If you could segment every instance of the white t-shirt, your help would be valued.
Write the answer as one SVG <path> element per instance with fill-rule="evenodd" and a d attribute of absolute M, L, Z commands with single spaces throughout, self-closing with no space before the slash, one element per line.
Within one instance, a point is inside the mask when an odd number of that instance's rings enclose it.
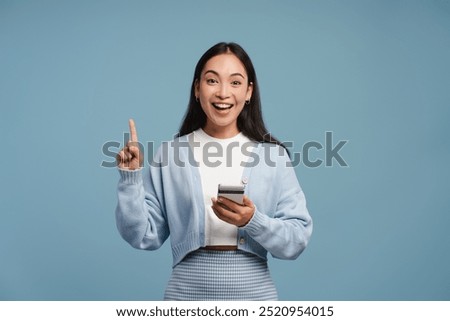
<path fill-rule="evenodd" d="M 251 151 L 251 140 L 241 133 L 231 138 L 224 139 L 220 139 L 210 136 L 200 128 L 192 133 L 195 146 L 193 148 L 194 159 L 199 164 L 199 168 L 201 179 L 205 205 L 205 235 L 206 245 L 237 245 L 237 227 L 219 219 L 211 208 L 212 204 L 211 197 L 217 197 L 218 184 L 231 185 L 235 185 L 246 184 L 242 180 L 243 169 L 244 169 L 243 163 L 248 160 L 248 156 L 244 155 L 243 150 Z"/>

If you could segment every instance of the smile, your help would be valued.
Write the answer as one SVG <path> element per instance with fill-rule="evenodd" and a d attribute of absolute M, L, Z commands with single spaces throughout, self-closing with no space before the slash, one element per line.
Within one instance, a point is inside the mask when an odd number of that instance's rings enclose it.
<path fill-rule="evenodd" d="M 233 107 L 233 104 L 217 103 L 212 103 L 213 107 L 220 110 L 224 110 L 229 109 Z"/>

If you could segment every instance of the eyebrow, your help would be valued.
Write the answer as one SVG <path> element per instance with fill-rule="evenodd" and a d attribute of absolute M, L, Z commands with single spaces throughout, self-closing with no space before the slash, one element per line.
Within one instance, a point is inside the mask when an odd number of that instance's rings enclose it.
<path fill-rule="evenodd" d="M 204 74 L 204 75 L 208 73 L 212 73 L 218 76 L 219 76 L 218 72 L 217 72 L 213 70 L 207 70 Z M 237 76 L 239 76 L 243 78 L 244 80 L 245 78 L 242 74 L 237 72 L 238 73 L 234 73 L 230 75 L 230 77 Z"/>

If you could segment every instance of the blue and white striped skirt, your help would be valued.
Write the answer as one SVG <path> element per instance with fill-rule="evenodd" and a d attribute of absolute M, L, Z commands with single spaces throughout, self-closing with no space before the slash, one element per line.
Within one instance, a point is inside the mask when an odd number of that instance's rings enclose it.
<path fill-rule="evenodd" d="M 179 264 L 175 266 L 165 292 L 164 300 L 182 300 L 186 301 L 195 300 L 208 301 L 212 300 L 223 301 L 239 300 L 241 301 L 264 300 L 278 300 L 277 292 L 269 272 L 267 262 L 255 255 L 240 250 L 230 251 L 215 251 L 200 249 L 188 254 Z"/>

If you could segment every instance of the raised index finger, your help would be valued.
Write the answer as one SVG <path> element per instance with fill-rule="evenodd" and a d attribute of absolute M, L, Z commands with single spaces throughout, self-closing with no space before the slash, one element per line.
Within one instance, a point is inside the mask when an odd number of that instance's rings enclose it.
<path fill-rule="evenodd" d="M 133 119 L 129 119 L 129 124 L 131 139 L 132 142 L 138 142 L 138 138 L 136 129 L 135 124 Z"/>

